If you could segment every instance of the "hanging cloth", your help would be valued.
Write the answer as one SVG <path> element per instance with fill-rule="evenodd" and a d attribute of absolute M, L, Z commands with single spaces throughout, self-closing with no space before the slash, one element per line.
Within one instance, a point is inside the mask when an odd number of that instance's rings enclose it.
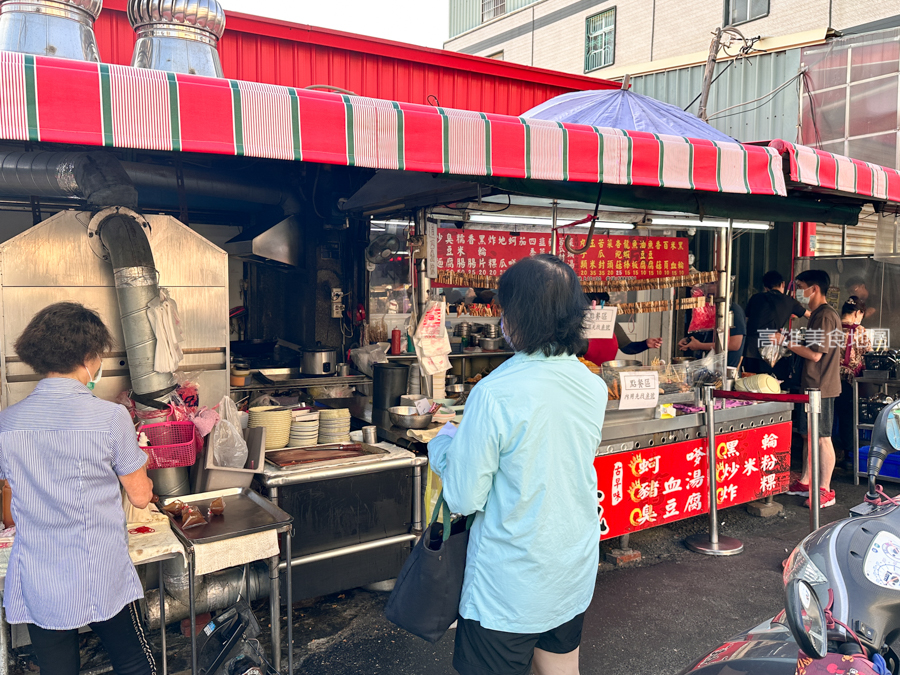
<path fill-rule="evenodd" d="M 159 296 L 150 301 L 147 308 L 149 320 L 153 329 L 157 341 L 155 355 L 154 371 L 162 373 L 175 372 L 184 357 L 182 346 L 184 338 L 177 305 L 166 289 L 160 288 Z"/>

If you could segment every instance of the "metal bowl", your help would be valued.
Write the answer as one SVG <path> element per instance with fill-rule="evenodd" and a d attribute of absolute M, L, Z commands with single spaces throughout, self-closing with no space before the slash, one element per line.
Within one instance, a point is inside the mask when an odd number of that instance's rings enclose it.
<path fill-rule="evenodd" d="M 611 360 L 613 361 L 602 362 L 602 368 L 619 369 L 634 367 L 639 367 L 643 365 L 641 361 L 635 360 Z"/>
<path fill-rule="evenodd" d="M 493 351 L 502 349 L 504 345 L 504 337 L 496 337 L 492 338 L 482 337 L 479 341 L 479 346 L 483 349 Z"/>
<path fill-rule="evenodd" d="M 432 421 L 432 414 L 421 415 L 417 413 L 417 409 L 412 406 L 396 406 L 388 409 L 390 419 L 393 425 L 404 428 L 411 429 L 425 429 L 429 427 Z"/>
<path fill-rule="evenodd" d="M 454 394 L 458 395 L 470 391 L 473 385 L 464 383 L 451 385 L 445 387 L 445 392 L 449 394 Z"/>

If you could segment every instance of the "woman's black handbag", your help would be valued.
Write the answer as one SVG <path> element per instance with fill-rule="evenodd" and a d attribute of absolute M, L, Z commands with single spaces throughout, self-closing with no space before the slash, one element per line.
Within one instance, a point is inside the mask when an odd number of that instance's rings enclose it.
<path fill-rule="evenodd" d="M 431 522 L 413 549 L 399 574 L 394 588 L 385 607 L 385 617 L 401 628 L 432 643 L 437 642 L 457 618 L 465 568 L 469 531 L 474 515 L 451 522 L 451 514 L 441 492 Z M 436 522 L 438 512 L 443 512 L 443 523 Z"/>

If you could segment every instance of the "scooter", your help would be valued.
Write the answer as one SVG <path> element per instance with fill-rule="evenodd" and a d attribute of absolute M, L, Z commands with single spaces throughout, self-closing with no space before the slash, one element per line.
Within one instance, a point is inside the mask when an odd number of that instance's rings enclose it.
<path fill-rule="evenodd" d="M 867 468 L 868 488 L 864 503 L 851 509 L 851 517 L 824 526 L 807 536 L 790 554 L 783 572 L 785 599 L 785 609 L 770 620 L 732 638 L 682 671 L 680 675 L 871 675 L 900 675 L 900 659 L 890 646 L 900 635 L 900 500 L 888 497 L 875 481 L 885 459 L 891 453 L 900 451 L 900 400 L 885 407 L 879 414 L 873 429 Z"/>

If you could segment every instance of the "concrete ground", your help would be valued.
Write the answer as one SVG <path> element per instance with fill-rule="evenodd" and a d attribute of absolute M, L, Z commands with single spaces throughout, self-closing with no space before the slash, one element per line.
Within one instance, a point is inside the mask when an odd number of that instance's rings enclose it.
<path fill-rule="evenodd" d="M 618 570 L 605 563 L 598 572 L 595 597 L 587 613 L 581 653 L 582 675 L 617 673 L 656 675 L 674 674 L 736 633 L 756 625 L 778 612 L 782 606 L 781 562 L 808 531 L 808 510 L 802 506 L 803 498 L 786 496 L 775 498 L 786 507 L 782 516 L 764 520 L 750 516 L 742 506 L 721 512 L 721 533 L 741 539 L 745 546 L 744 554 L 728 558 L 712 558 L 689 552 L 682 543 L 687 535 L 706 531 L 706 516 L 638 533 L 632 536 L 632 546 L 642 552 L 643 560 L 636 566 Z M 307 675 L 420 675 L 452 675 L 453 631 L 433 646 L 396 628 L 384 618 L 382 611 L 387 595 L 357 589 L 294 608 L 296 673 Z M 822 511 L 822 523 L 846 517 L 850 507 L 862 501 L 864 486 L 853 486 L 851 474 L 838 471 L 835 477 L 838 504 Z M 189 642 L 169 626 L 169 673 L 188 672 Z M 85 637 L 83 667 L 92 669 L 106 660 L 91 637 Z M 16 652 L 15 674 L 37 672 L 28 647 Z M 268 628 L 267 608 L 263 602 L 257 612 L 264 631 Z M 888 483 L 889 494 L 897 487 Z M 158 651 L 158 635 L 153 637 Z"/>

